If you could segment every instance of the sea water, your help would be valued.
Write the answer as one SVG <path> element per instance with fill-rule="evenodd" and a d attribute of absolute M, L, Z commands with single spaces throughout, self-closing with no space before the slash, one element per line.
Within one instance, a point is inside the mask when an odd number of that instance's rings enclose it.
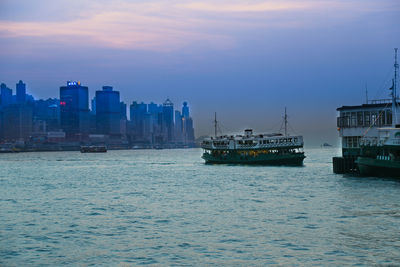
<path fill-rule="evenodd" d="M 349 265 L 400 264 L 400 180 L 337 175 L 332 173 L 332 157 L 340 153 L 337 149 L 305 149 L 306 157 L 303 167 L 282 167 L 223 165 L 204 165 L 200 149 L 172 150 L 140 150 L 110 151 L 98 154 L 73 152 L 59 152 L 0 154 L 0 266 L 78 266 L 197 265 L 259 266 L 264 265 Z"/>

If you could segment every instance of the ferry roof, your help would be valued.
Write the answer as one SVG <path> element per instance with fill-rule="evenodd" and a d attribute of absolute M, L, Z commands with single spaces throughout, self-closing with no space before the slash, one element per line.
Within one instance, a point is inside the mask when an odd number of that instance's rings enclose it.
<path fill-rule="evenodd" d="M 374 104 L 366 104 L 351 106 L 343 106 L 336 109 L 338 111 L 346 110 L 363 109 L 376 108 L 387 107 L 391 107 L 391 103 L 378 103 Z"/>

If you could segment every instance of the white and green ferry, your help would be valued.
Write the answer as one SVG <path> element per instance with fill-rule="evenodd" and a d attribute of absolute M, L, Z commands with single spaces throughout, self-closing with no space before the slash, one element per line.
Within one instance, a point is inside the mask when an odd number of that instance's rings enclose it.
<path fill-rule="evenodd" d="M 296 166 L 303 165 L 303 161 L 305 157 L 303 150 L 303 137 L 299 135 L 287 135 L 286 125 L 287 123 L 287 117 L 285 112 L 285 134 L 278 133 L 274 134 L 254 134 L 252 129 L 246 129 L 243 135 L 227 135 L 217 136 L 204 139 L 201 145 L 204 151 L 202 157 L 206 163 L 213 164 L 244 164 L 267 165 L 291 165 Z"/>

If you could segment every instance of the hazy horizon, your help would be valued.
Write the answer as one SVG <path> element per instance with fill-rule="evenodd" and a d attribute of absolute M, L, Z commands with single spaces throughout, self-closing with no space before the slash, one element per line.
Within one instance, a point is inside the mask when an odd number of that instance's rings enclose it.
<path fill-rule="evenodd" d="M 213 133 L 213 116 L 216 111 L 224 132 L 235 133 L 249 127 L 258 132 L 276 131 L 280 126 L 285 106 L 288 110 L 289 122 L 295 132 L 304 136 L 306 145 L 319 145 L 325 142 L 336 144 L 338 137 L 336 126 L 336 107 L 365 103 L 367 86 L 369 98 L 389 98 L 390 81 L 393 73 L 393 48 L 400 46 L 400 30 L 398 16 L 400 12 L 400 3 L 396 1 L 315 1 L 220 1 L 216 3 L 212 1 L 126 1 L 122 0 L 104 1 L 57 1 L 43 0 L 32 2 L 17 0 L 3 0 L 0 4 L 0 80 L 15 91 L 15 85 L 21 78 L 27 85 L 27 92 L 37 98 L 59 97 L 59 87 L 65 85 L 67 80 L 78 80 L 89 87 L 90 97 L 104 85 L 111 85 L 121 93 L 121 100 L 130 105 L 133 101 L 162 103 L 167 97 L 173 101 L 176 109 L 180 109 L 183 101 L 188 101 L 195 125 L 196 137 Z"/>

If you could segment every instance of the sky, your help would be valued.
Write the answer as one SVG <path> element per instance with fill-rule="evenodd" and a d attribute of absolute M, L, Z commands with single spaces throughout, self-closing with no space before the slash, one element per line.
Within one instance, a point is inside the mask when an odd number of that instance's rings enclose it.
<path fill-rule="evenodd" d="M 180 108 L 183 101 L 188 101 L 195 124 L 196 136 L 212 134 L 214 112 L 216 112 L 222 133 L 237 133 L 246 128 L 252 128 L 257 132 L 277 132 L 280 128 L 285 107 L 287 107 L 289 119 L 289 132 L 304 135 L 305 145 L 319 145 L 325 142 L 337 144 L 336 107 L 366 103 L 366 87 L 370 98 L 389 98 L 389 87 L 393 73 L 394 47 L 400 47 L 400 0 L 299 0 L 295 1 L 279 0 L 229 1 L 129 0 L 0 0 L 0 80 L 15 90 L 15 84 L 22 79 L 27 85 L 27 92 L 37 98 L 59 97 L 59 88 L 71 79 L 89 87 L 90 99 L 104 85 L 110 85 L 120 91 L 122 100 L 129 104 L 133 101 L 162 103 L 168 97 L 175 103 L 175 108 Z"/>

